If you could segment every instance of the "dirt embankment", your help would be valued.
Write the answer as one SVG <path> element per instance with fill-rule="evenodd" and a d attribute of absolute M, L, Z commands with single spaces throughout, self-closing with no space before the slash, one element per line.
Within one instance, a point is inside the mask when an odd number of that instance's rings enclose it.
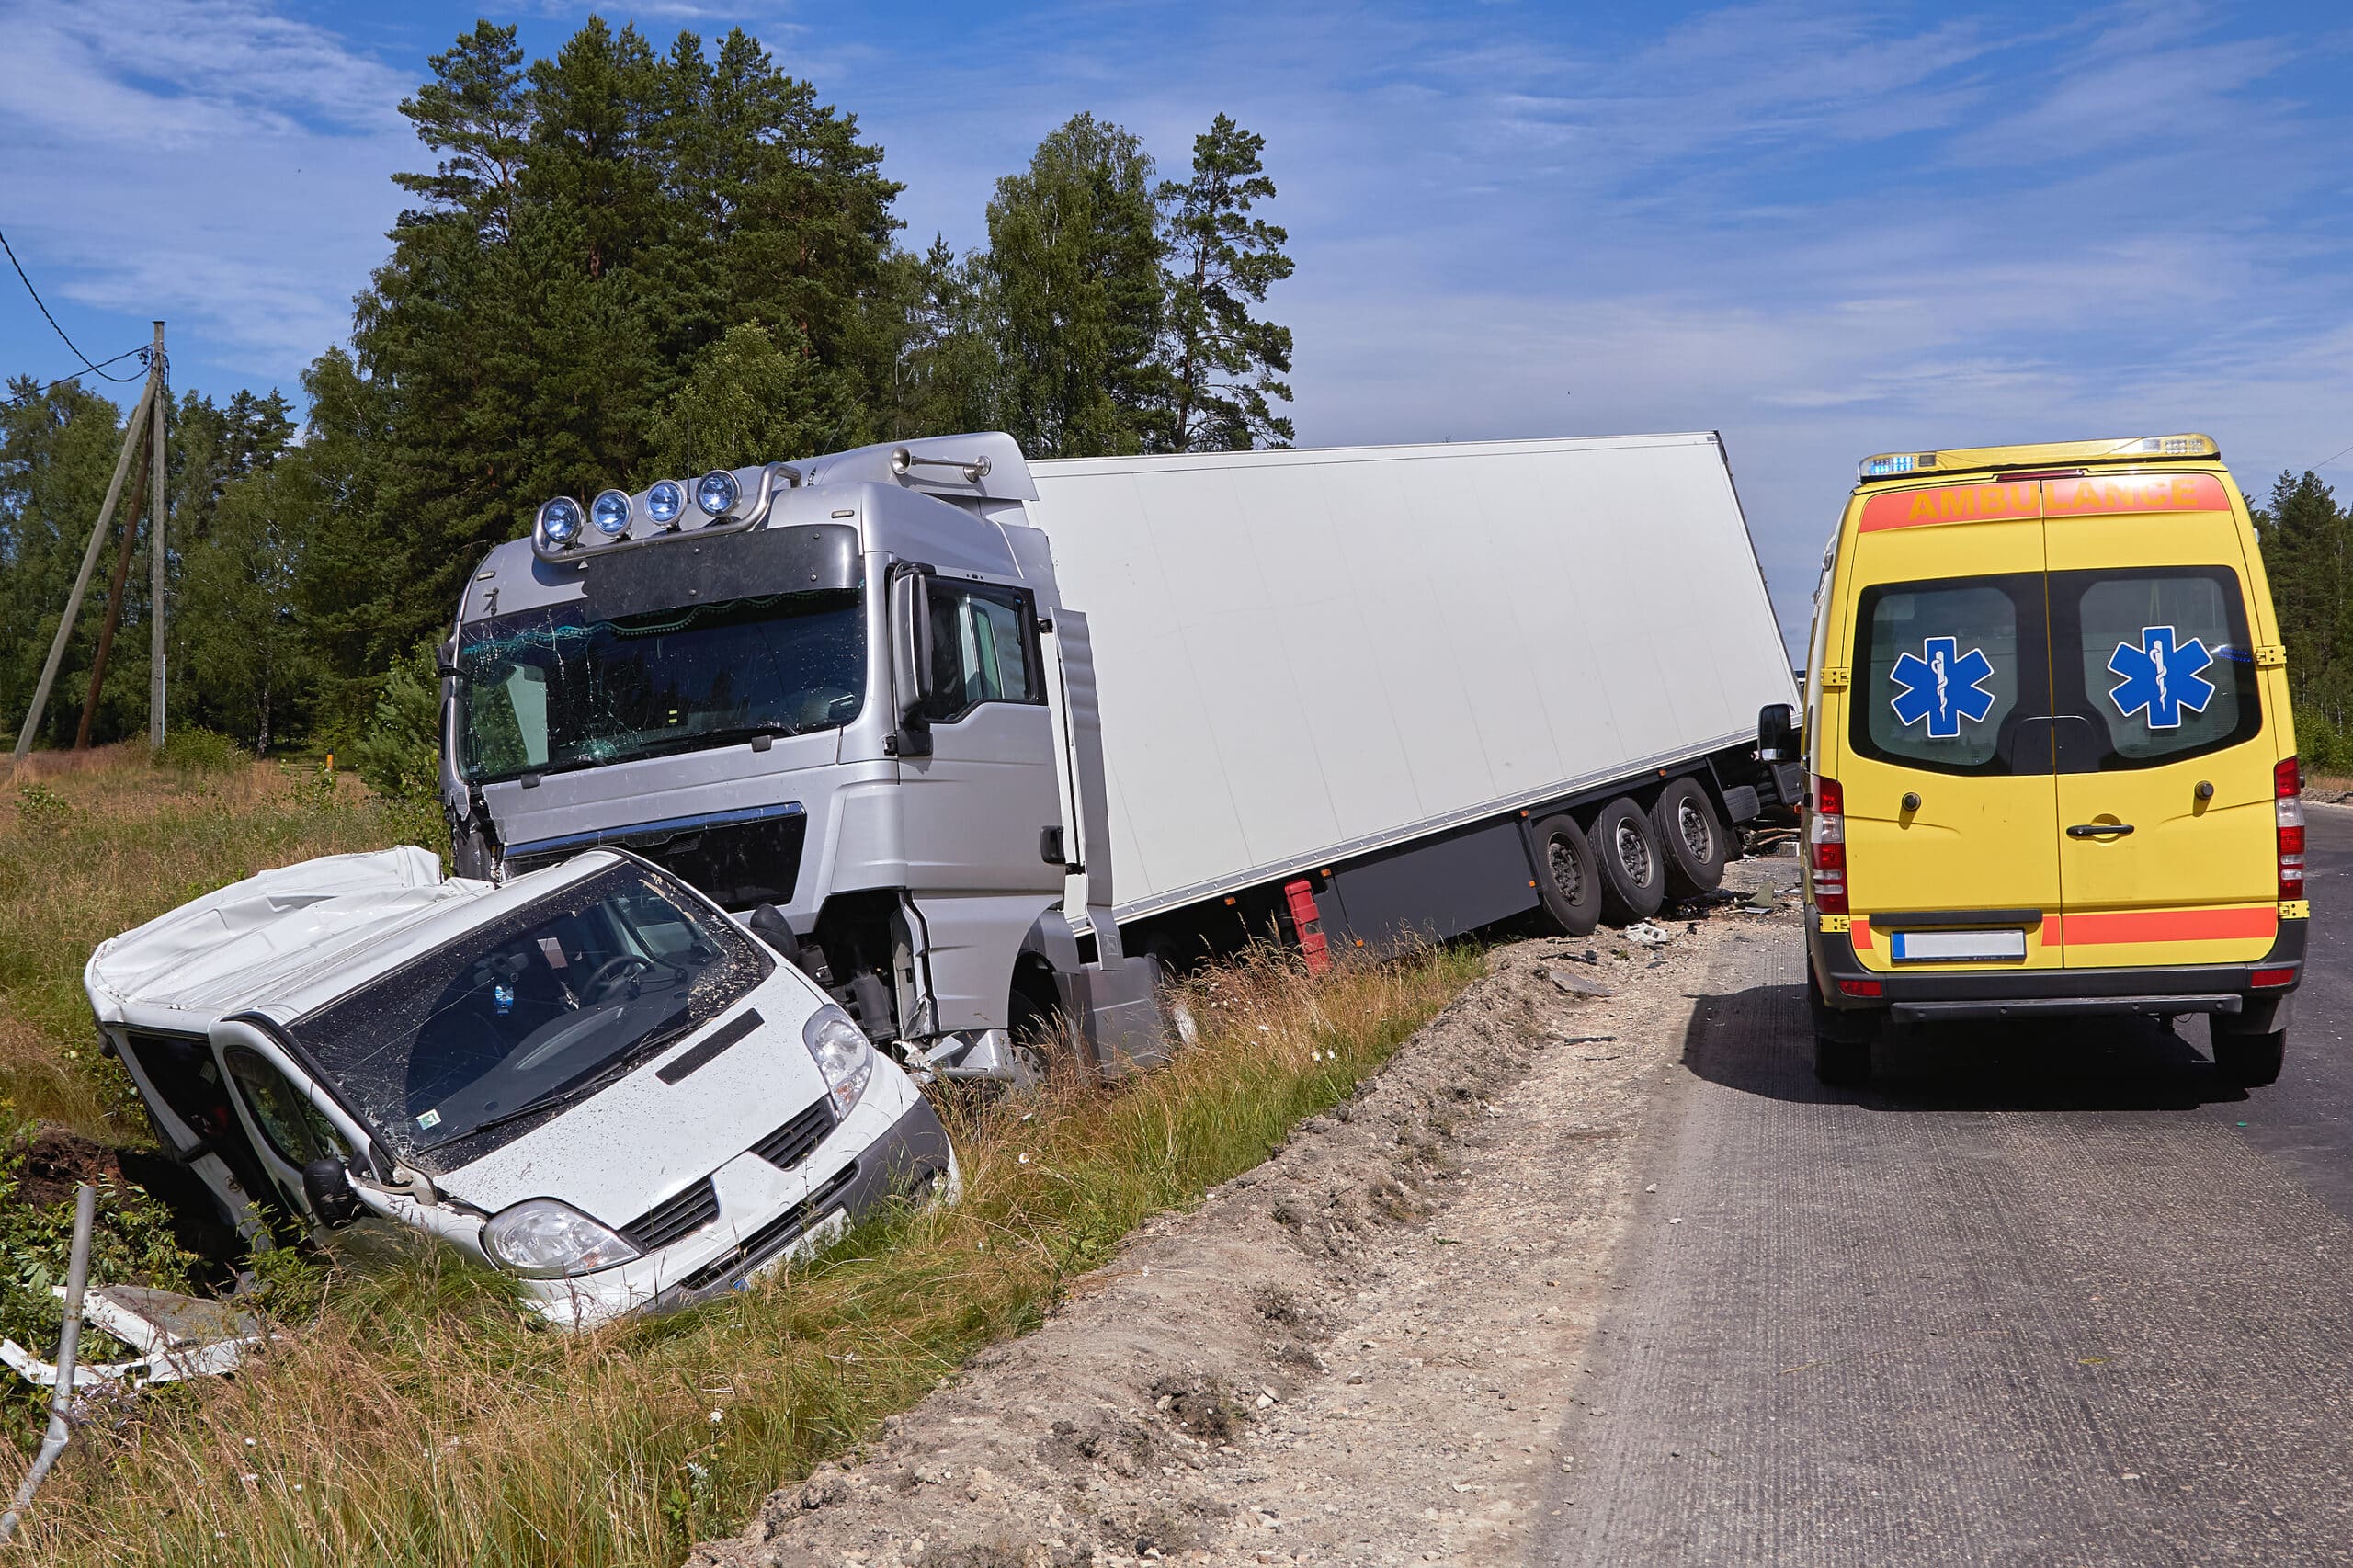
<path fill-rule="evenodd" d="M 1508 1558 L 1565 1460 L 1559 1433 L 1579 1398 L 1586 1341 L 1607 1295 L 1606 1265 L 1634 1216 L 1672 1202 L 1630 1166 L 1633 1128 L 1650 1081 L 1679 1053 L 1692 991 L 1704 990 L 1714 955 L 1796 917 L 1786 896 L 1769 912 L 1725 904 L 1653 950 L 1607 929 L 1587 939 L 1518 942 L 1346 1107 L 1303 1123 L 1275 1159 L 1212 1192 L 1198 1211 L 1152 1222 L 1034 1335 L 991 1349 L 849 1460 L 772 1494 L 741 1537 L 699 1547 L 691 1568 L 999 1568 L 1142 1562 L 1390 1563 Z M 1797 870 L 1785 858 L 1735 864 L 1728 889 L 1789 888 Z"/>

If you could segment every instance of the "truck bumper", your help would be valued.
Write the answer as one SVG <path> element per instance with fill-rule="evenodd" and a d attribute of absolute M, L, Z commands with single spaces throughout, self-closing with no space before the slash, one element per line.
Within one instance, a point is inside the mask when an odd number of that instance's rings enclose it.
<path fill-rule="evenodd" d="M 2282 920 L 2272 949 L 2259 960 L 2245 963 L 2090 969 L 1895 972 L 1867 969 L 1858 960 L 1848 934 L 1821 931 L 1810 916 L 1808 939 L 1814 1006 L 1835 1024 L 1867 1028 L 1882 1018 L 1901 1023 L 2116 1016 L 2211 1015 L 2225 1033 L 2263 1033 L 2287 1026 L 2290 995 L 2300 983 L 2310 921 Z M 2252 979 L 2256 970 L 2290 970 L 2288 983 L 2256 986 Z M 1877 994 L 1856 997 L 1841 988 L 1841 981 L 1875 985 Z"/>

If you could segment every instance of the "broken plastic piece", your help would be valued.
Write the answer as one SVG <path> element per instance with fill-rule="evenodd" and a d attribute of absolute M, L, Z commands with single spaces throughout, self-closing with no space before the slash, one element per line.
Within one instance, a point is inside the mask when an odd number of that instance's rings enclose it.
<path fill-rule="evenodd" d="M 245 1353 L 262 1344 L 262 1327 L 256 1318 L 226 1303 L 135 1285 L 110 1285 L 87 1292 L 84 1306 L 85 1319 L 142 1354 L 135 1360 L 74 1367 L 71 1386 L 76 1392 L 103 1385 L 139 1387 L 199 1376 L 222 1375 L 237 1369 Z M 60 1375 L 56 1364 L 36 1358 L 12 1340 L 0 1339 L 0 1359 L 35 1387 L 55 1388 Z"/>

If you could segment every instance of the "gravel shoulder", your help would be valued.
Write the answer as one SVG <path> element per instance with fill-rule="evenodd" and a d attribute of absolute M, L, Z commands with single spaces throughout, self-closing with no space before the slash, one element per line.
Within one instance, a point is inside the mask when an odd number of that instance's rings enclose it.
<path fill-rule="evenodd" d="M 1573 1463 L 1559 1437 L 1583 1396 L 1591 1336 L 1610 1293 L 1610 1265 L 1630 1223 L 1649 1206 L 1636 1134 L 1664 1070 L 1680 1058 L 1693 1004 L 1756 943 L 1787 942 L 1797 920 L 1794 898 L 1768 912 L 1725 903 L 1703 920 L 1661 924 L 1672 939 L 1654 951 L 1606 928 L 1587 939 L 1517 941 L 1348 1104 L 1302 1123 L 1273 1159 L 1211 1193 L 1197 1210 L 1153 1221 L 1031 1335 L 992 1348 L 844 1461 L 770 1495 L 742 1536 L 698 1547 L 689 1568 L 1001 1568 L 1142 1562 L 1364 1563 L 1511 1560 L 1525 1551 Z M 1798 877 L 1793 861 L 1765 858 L 1730 867 L 1726 890 L 1788 889 Z"/>

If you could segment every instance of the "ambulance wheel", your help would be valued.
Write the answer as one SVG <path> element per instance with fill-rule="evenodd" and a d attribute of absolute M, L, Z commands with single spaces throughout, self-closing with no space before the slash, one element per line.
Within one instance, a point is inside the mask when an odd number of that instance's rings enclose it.
<path fill-rule="evenodd" d="M 1726 835 L 1702 787 L 1688 776 L 1670 781 L 1662 790 L 1651 814 L 1655 834 L 1665 851 L 1665 863 L 1669 891 L 1684 897 L 1711 891 L 1721 885 L 1727 856 Z"/>
<path fill-rule="evenodd" d="M 1566 814 L 1556 814 L 1536 823 L 1531 834 L 1537 854 L 1537 886 L 1542 909 L 1557 930 L 1566 937 L 1582 937 L 1593 931 L 1601 915 L 1602 881 L 1591 844 L 1574 820 Z"/>
<path fill-rule="evenodd" d="M 1872 1068 L 1871 1041 L 1842 1040 L 1827 1034 L 1815 1033 L 1813 1049 L 1813 1072 L 1818 1081 L 1831 1086 L 1860 1086 L 1869 1083 Z"/>
<path fill-rule="evenodd" d="M 1600 873 L 1600 900 L 1603 915 L 1614 924 L 1624 925 L 1649 918 L 1662 909 L 1665 892 L 1665 859 L 1651 819 L 1633 800 L 1622 797 L 1603 806 L 1596 816 L 1589 835 Z"/>
<path fill-rule="evenodd" d="M 2240 1087 L 2264 1086 L 2276 1083 L 2284 1066 L 2285 1029 L 2257 1034 L 2227 1034 L 2216 1029 L 2210 1039 L 2217 1073 L 2226 1084 Z"/>

